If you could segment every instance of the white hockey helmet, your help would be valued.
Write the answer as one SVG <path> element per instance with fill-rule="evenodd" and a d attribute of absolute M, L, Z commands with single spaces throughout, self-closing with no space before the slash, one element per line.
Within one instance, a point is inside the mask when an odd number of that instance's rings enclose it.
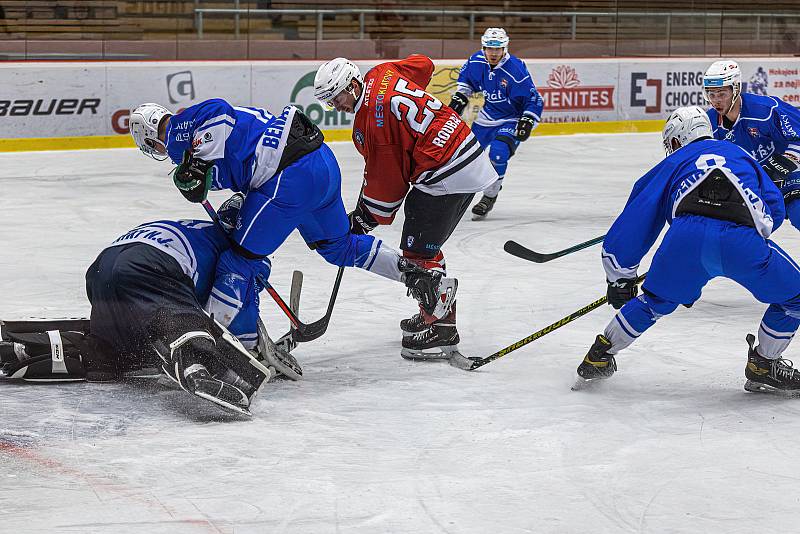
<path fill-rule="evenodd" d="M 662 132 L 663 142 L 667 156 L 671 154 L 681 147 L 685 146 L 698 139 L 706 137 L 713 138 L 713 133 L 711 123 L 705 110 L 698 106 L 688 106 L 679 108 L 672 112 L 667 120 Z M 673 141 L 676 141 L 679 146 L 675 147 Z"/>
<path fill-rule="evenodd" d="M 485 48 L 507 48 L 510 40 L 504 28 L 488 28 L 481 38 L 481 45 Z"/>
<path fill-rule="evenodd" d="M 316 99 L 325 106 L 329 108 L 333 108 L 331 101 L 339 94 L 350 86 L 352 79 L 356 79 L 363 87 L 363 77 L 358 67 L 352 62 L 345 58 L 339 57 L 325 63 L 320 66 L 316 73 L 314 81 L 314 95 Z"/>
<path fill-rule="evenodd" d="M 158 134 L 159 126 L 164 117 L 174 115 L 170 110 L 156 103 L 146 103 L 139 106 L 132 111 L 129 118 L 129 130 L 138 148 L 146 155 L 156 160 L 161 161 L 167 158 L 167 153 L 165 145 L 159 138 Z"/>
<path fill-rule="evenodd" d="M 739 66 L 735 61 L 729 60 L 720 60 L 713 63 L 706 71 L 703 77 L 703 93 L 707 101 L 710 102 L 707 91 L 710 89 L 730 86 L 733 90 L 732 106 L 736 101 L 740 94 L 742 85 L 741 80 L 741 71 Z"/>

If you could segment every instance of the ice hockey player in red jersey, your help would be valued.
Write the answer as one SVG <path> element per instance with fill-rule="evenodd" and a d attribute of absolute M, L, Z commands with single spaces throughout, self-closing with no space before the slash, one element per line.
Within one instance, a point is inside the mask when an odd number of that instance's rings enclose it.
<path fill-rule="evenodd" d="M 475 136 L 457 113 L 425 91 L 434 70 L 433 62 L 424 55 L 413 55 L 405 59 L 379 64 L 362 76 L 357 66 L 345 58 L 337 58 L 322 65 L 315 76 L 315 97 L 324 104 L 337 110 L 355 114 L 352 139 L 365 161 L 363 193 L 351 215 L 351 231 L 365 234 L 381 224 L 390 225 L 405 199 L 405 221 L 402 234 L 401 248 L 405 257 L 426 268 L 445 271 L 445 262 L 441 247 L 452 233 L 476 194 L 497 180 L 498 176 Z M 454 302 L 449 312 L 443 319 L 436 319 L 422 312 L 400 322 L 403 333 L 403 356 L 410 359 L 446 358 L 456 350 L 459 339 Z"/>

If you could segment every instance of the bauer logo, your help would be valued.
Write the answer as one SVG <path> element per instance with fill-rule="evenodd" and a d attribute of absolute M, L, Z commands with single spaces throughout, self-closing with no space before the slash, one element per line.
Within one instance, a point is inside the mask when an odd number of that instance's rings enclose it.
<path fill-rule="evenodd" d="M 614 110 L 613 100 L 614 86 L 582 86 L 577 72 L 574 67 L 567 65 L 559 65 L 553 69 L 547 79 L 547 87 L 541 87 L 539 91 L 544 101 L 544 107 L 548 112 L 555 111 L 569 112 L 595 110 Z"/>
<path fill-rule="evenodd" d="M 195 90 L 191 71 L 181 71 L 167 75 L 166 80 L 169 100 L 171 104 L 175 104 L 181 101 L 188 100 L 194 100 L 195 96 Z"/>
<path fill-rule="evenodd" d="M 102 99 L 93 98 L 81 99 L 64 98 L 66 99 L 45 99 L 29 100 L 25 99 L 15 100 L 0 100 L 0 117 L 5 116 L 34 116 L 67 115 L 97 114 Z"/>

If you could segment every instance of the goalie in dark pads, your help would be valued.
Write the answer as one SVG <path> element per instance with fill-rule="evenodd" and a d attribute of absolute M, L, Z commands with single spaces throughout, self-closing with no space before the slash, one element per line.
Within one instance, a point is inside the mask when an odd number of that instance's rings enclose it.
<path fill-rule="evenodd" d="M 91 381 L 117 381 L 126 373 L 156 366 L 185 390 L 231 411 L 248 415 L 250 402 L 261 386 L 272 377 L 290 355 L 259 354 L 255 357 L 248 349 L 256 346 L 259 337 L 258 294 L 261 288 L 255 284 L 247 289 L 255 294 L 250 306 L 242 309 L 226 330 L 202 310 L 210 295 L 218 256 L 231 245 L 226 233 L 219 226 L 207 221 L 191 220 L 175 221 L 164 220 L 143 224 L 124 234 L 102 251 L 86 273 L 86 291 L 92 306 L 90 320 L 5 322 L 2 327 L 0 346 L 0 377 L 40 381 L 86 380 Z M 224 204 L 220 211 L 221 220 L 237 212 L 240 199 L 237 195 Z"/>

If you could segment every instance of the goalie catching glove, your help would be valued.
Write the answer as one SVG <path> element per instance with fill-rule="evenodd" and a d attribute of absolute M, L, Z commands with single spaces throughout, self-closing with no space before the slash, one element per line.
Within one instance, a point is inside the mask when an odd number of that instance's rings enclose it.
<path fill-rule="evenodd" d="M 191 151 L 187 150 L 184 154 L 183 161 L 177 166 L 173 172 L 173 180 L 176 186 L 184 197 L 191 202 L 196 203 L 203 202 L 206 198 L 211 185 L 214 166 L 213 162 L 209 162 L 192 156 Z"/>

